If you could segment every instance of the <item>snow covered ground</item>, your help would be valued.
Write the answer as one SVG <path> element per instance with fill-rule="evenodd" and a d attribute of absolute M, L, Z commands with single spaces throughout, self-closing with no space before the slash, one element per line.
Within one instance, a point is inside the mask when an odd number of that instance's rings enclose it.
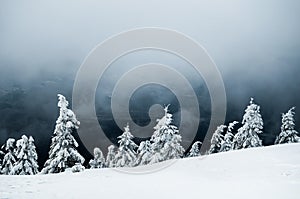
<path fill-rule="evenodd" d="M 115 169 L 105 169 L 87 170 L 81 173 L 75 173 L 67 172 L 60 174 L 41 175 L 31 176 L 0 176 L 0 198 L 14 198 L 18 199 L 23 198 L 37 199 L 56 198 L 128 198 L 132 199 L 137 198 L 185 198 L 189 199 L 194 198 L 231 198 L 243 199 L 248 198 L 277 198 L 300 199 L 300 144 L 286 144 L 281 145 L 249 149 L 222 153 L 196 158 L 185 159 L 176 161 L 172 164 L 169 162 L 137 168 L 126 169 L 127 172 L 121 172 Z M 143 173 L 146 171 L 156 169 L 164 166 L 165 168 L 153 172 Z"/>

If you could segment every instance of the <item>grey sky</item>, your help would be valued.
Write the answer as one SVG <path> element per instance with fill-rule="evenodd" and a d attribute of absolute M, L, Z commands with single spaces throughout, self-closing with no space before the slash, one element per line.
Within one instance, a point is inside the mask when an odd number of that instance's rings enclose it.
<path fill-rule="evenodd" d="M 108 37 L 119 32 L 138 27 L 151 26 L 170 28 L 184 33 L 192 37 L 206 48 L 224 74 L 230 73 L 234 70 L 248 70 L 256 66 L 246 67 L 242 65 L 237 66 L 237 62 L 251 62 L 264 63 L 264 67 L 280 67 L 275 65 L 268 66 L 277 59 L 289 56 L 296 56 L 295 52 L 299 47 L 299 27 L 298 23 L 300 2 L 296 1 L 236 1 L 232 0 L 226 1 L 188 1 L 177 3 L 180 1 L 89 1 L 50 1 L 46 2 L 34 1 L 1 1 L 0 12 L 0 38 L 1 48 L 0 55 L 2 68 L 7 62 L 10 68 L 14 65 L 20 70 L 20 63 L 24 69 L 32 69 L 36 71 L 41 68 L 45 68 L 48 63 L 53 63 L 51 68 L 60 67 L 60 63 L 70 59 L 75 62 L 64 67 L 76 68 L 94 46 Z"/>

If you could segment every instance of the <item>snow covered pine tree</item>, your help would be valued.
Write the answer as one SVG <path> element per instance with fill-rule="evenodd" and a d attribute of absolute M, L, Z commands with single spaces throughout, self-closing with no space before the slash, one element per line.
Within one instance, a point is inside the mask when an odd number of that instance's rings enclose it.
<path fill-rule="evenodd" d="M 0 173 L 1 175 L 2 165 L 3 158 L 5 154 L 6 153 L 3 153 L 0 149 Z"/>
<path fill-rule="evenodd" d="M 101 149 L 97 147 L 95 148 L 94 149 L 94 159 L 90 160 L 89 164 L 91 168 L 91 169 L 100 168 L 104 168 L 105 166 L 105 159 L 101 150 L 99 150 Z"/>
<path fill-rule="evenodd" d="M 56 122 L 54 134 L 50 148 L 49 155 L 49 159 L 45 163 L 44 167 L 41 172 L 41 173 L 45 174 L 50 173 L 57 173 L 65 171 L 66 168 L 70 168 L 74 166 L 74 165 L 81 166 L 85 159 L 80 155 L 76 149 L 78 145 L 72 134 L 78 128 L 80 123 L 77 119 L 73 111 L 67 108 L 69 103 L 63 95 L 58 94 L 58 106 L 60 109 L 60 114 Z"/>
<path fill-rule="evenodd" d="M 15 139 L 11 138 L 10 138 L 6 141 L 5 148 L 4 146 L 1 148 L 4 148 L 6 152 L 5 156 L 4 157 L 2 162 L 2 166 L 1 173 L 7 175 L 9 175 L 12 169 L 15 162 L 16 162 L 16 158 L 14 154 L 15 147 L 14 149 L 14 147 Z"/>
<path fill-rule="evenodd" d="M 222 125 L 218 126 L 212 137 L 211 141 L 211 145 L 208 153 L 211 154 L 220 152 L 221 147 L 221 143 L 225 140 L 223 140 L 224 135 L 221 133 L 223 133 L 225 128 L 226 128 L 226 125 Z"/>
<path fill-rule="evenodd" d="M 226 133 L 224 137 L 224 139 L 221 144 L 220 152 L 224 152 L 229 151 L 233 149 L 233 140 L 234 134 L 233 136 L 232 130 L 233 130 L 235 125 L 239 123 L 236 121 L 232 122 L 228 125 L 228 127 Z"/>
<path fill-rule="evenodd" d="M 281 132 L 277 138 L 276 137 L 275 144 L 291 143 L 300 142 L 300 136 L 299 138 L 298 133 L 295 129 L 295 122 L 294 118 L 295 112 L 294 113 L 295 107 L 292 107 L 287 113 L 283 114 L 282 115 L 282 119 Z"/>
<path fill-rule="evenodd" d="M 10 173 L 12 175 L 34 175 L 38 173 L 38 168 L 37 159 L 38 157 L 35 149 L 34 140 L 30 135 L 29 140 L 28 137 L 24 135 L 20 138 L 22 139 L 17 140 L 16 146 L 17 148 L 16 152 L 17 160 L 14 165 Z"/>
<path fill-rule="evenodd" d="M 123 128 L 125 129 L 124 133 L 120 136 L 118 136 L 119 140 L 118 142 L 119 144 L 119 148 L 115 158 L 116 167 L 130 167 L 134 166 L 136 159 L 136 154 L 135 150 L 138 146 L 133 142 L 133 136 L 130 132 L 129 126 L 128 123 L 126 127 Z"/>
<path fill-rule="evenodd" d="M 115 167 L 115 157 L 116 153 L 115 151 L 116 147 L 114 145 L 110 145 L 108 148 L 108 152 L 106 158 L 106 165 L 108 168 L 112 168 Z"/>
<path fill-rule="evenodd" d="M 162 119 L 157 119 L 157 125 L 154 127 L 155 131 L 151 137 L 153 153 L 154 153 L 150 163 L 154 163 L 166 160 L 173 159 L 181 158 L 182 157 L 185 150 L 184 149 L 181 145 L 181 143 L 182 139 L 178 129 L 176 126 L 171 124 L 173 119 L 172 118 L 172 114 L 168 113 L 168 109 L 169 105 L 164 108 L 165 114 Z"/>
<path fill-rule="evenodd" d="M 198 141 L 196 141 L 192 146 L 187 156 L 188 157 L 196 157 L 201 155 L 200 152 L 200 148 L 202 144 L 202 142 Z"/>
<path fill-rule="evenodd" d="M 260 113 L 260 108 L 257 104 L 253 103 L 253 98 L 251 98 L 250 103 L 247 107 L 244 114 L 242 122 L 243 126 L 239 129 L 237 134 L 234 137 L 234 142 L 233 140 L 234 148 L 235 149 L 257 147 L 262 146 L 262 142 L 258 136 L 258 134 L 262 133 L 263 126 L 263 122 L 262 117 Z"/>
<path fill-rule="evenodd" d="M 149 140 L 145 140 L 147 141 L 142 141 L 139 146 L 138 151 L 138 153 L 136 163 L 135 165 L 137 166 L 142 165 L 146 165 L 150 163 L 151 161 L 152 156 L 153 152 L 152 146 Z"/>

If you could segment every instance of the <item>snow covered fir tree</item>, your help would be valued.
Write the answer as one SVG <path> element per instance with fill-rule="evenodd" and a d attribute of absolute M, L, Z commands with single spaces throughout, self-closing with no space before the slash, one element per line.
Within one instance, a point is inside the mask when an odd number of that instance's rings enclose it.
<path fill-rule="evenodd" d="M 181 146 L 182 138 L 177 127 L 171 123 L 173 119 L 172 120 L 173 115 L 168 112 L 168 107 L 170 106 L 166 106 L 164 109 L 165 114 L 164 115 L 161 119 L 157 119 L 157 124 L 154 128 L 155 132 L 153 134 L 151 138 L 153 152 L 153 156 L 151 161 L 150 162 L 150 163 L 154 163 L 162 161 L 172 159 L 182 158 L 185 151 L 183 147 Z"/>
<path fill-rule="evenodd" d="M 141 142 L 137 151 L 138 155 L 137 154 L 137 159 L 135 164 L 136 166 L 141 165 L 146 165 L 150 163 L 152 158 L 153 152 L 152 146 L 149 140 L 147 140 L 142 142 Z"/>
<path fill-rule="evenodd" d="M 14 148 L 15 139 L 11 138 L 9 138 L 6 142 L 6 144 L 2 147 L 6 152 L 3 159 L 2 164 L 1 173 L 7 175 L 11 173 L 13 166 L 16 161 L 15 153 Z"/>
<path fill-rule="evenodd" d="M 228 125 L 226 133 L 224 136 L 224 140 L 221 143 L 220 152 L 224 152 L 229 151 L 233 149 L 233 136 L 234 138 L 233 130 L 235 125 L 239 123 L 237 121 L 233 121 L 235 122 L 232 122 Z"/>
<path fill-rule="evenodd" d="M 224 137 L 223 133 L 226 127 L 226 125 L 221 125 L 219 126 L 218 126 L 216 130 L 212 136 L 210 149 L 209 149 L 208 153 L 211 154 L 220 152 L 222 142 L 224 141 Z"/>
<path fill-rule="evenodd" d="M 90 160 L 89 164 L 91 169 L 100 168 L 104 168 L 105 166 L 105 159 L 101 150 L 99 150 L 101 149 L 97 147 L 95 148 L 94 149 L 94 159 Z"/>
<path fill-rule="evenodd" d="M 202 142 L 198 141 L 196 141 L 192 146 L 187 156 L 188 157 L 197 157 L 201 155 L 200 153 L 200 149 L 202 144 Z"/>
<path fill-rule="evenodd" d="M 106 158 L 106 166 L 110 168 L 115 167 L 115 161 L 116 151 L 116 147 L 114 145 L 110 145 L 108 148 L 108 152 Z"/>
<path fill-rule="evenodd" d="M 125 130 L 121 136 L 118 136 L 119 142 L 118 140 L 119 146 L 117 153 L 115 157 L 115 166 L 118 167 L 130 167 L 134 166 L 136 159 L 136 151 L 135 151 L 138 146 L 136 145 L 132 139 L 133 139 L 133 135 L 130 133 L 130 129 L 128 123 L 127 126 L 123 129 Z"/>
<path fill-rule="evenodd" d="M 0 150 L 0 173 L 1 175 L 2 166 L 3 156 L 6 154 L 4 152 Z"/>
<path fill-rule="evenodd" d="M 76 165 L 82 165 L 85 159 L 79 153 L 76 149 L 79 145 L 73 136 L 72 133 L 78 129 L 80 124 L 72 110 L 68 109 L 69 104 L 64 95 L 58 94 L 58 98 L 59 116 L 56 122 L 56 124 L 49 153 L 49 159 L 45 163 L 44 167 L 41 172 L 41 173 L 45 174 L 50 173 L 57 173 L 65 171 L 68 168 L 70 168 Z"/>
<path fill-rule="evenodd" d="M 298 133 L 295 129 L 295 122 L 294 118 L 295 112 L 295 107 L 292 107 L 287 113 L 283 114 L 282 115 L 282 120 L 281 131 L 279 135 L 277 137 L 275 141 L 275 144 L 292 143 L 300 142 L 300 136 L 299 138 Z"/>
<path fill-rule="evenodd" d="M 250 103 L 247 107 L 245 111 L 245 113 L 243 117 L 242 124 L 243 125 L 239 130 L 238 128 L 238 133 L 234 136 L 233 143 L 233 148 L 236 149 L 246 148 L 257 147 L 262 146 L 262 142 L 258 135 L 262 133 L 263 125 L 263 121 L 262 117 L 260 113 L 260 106 L 259 106 L 253 102 L 254 100 L 255 99 L 251 98 Z"/>
<path fill-rule="evenodd" d="M 37 153 L 36 152 L 34 143 L 34 139 L 30 136 L 28 140 L 28 137 L 24 135 L 17 141 L 16 146 L 16 150 L 15 155 L 16 153 L 17 160 L 14 164 L 13 168 L 11 169 L 10 174 L 15 175 L 34 175 L 38 173 Z"/>

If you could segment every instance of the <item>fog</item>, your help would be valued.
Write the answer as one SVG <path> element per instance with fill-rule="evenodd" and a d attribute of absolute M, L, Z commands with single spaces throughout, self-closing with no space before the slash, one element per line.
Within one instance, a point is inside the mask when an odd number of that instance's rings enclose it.
<path fill-rule="evenodd" d="M 262 2 L 258 0 L 240 1 L 187 1 L 179 3 L 172 1 L 108 1 L 85 1 L 53 1 L 49 2 L 27 1 L 1 1 L 0 6 L 0 123 L 0 145 L 9 137 L 19 138 L 24 132 L 35 137 L 38 147 L 38 151 L 41 158 L 40 163 L 44 161 L 50 142 L 58 112 L 56 105 L 56 93 L 62 93 L 71 101 L 73 83 L 78 69 L 86 56 L 96 45 L 113 35 L 123 31 L 139 27 L 159 27 L 173 29 L 183 33 L 191 37 L 203 46 L 219 68 L 224 81 L 227 97 L 227 113 L 226 122 L 234 120 L 241 120 L 243 112 L 251 96 L 260 105 L 265 124 L 265 133 L 262 137 L 264 144 L 271 144 L 280 130 L 281 113 L 285 112 L 292 106 L 300 107 L 299 82 L 300 63 L 299 14 L 300 2 L 291 0 L 285 1 L 266 1 Z M 119 64 L 135 64 L 138 59 L 141 63 L 149 59 L 145 54 L 140 56 L 131 56 Z M 296 109 L 296 126 L 300 129 L 300 110 Z M 175 58 L 166 58 L 171 64 L 180 66 Z M 205 87 L 203 83 L 200 79 L 198 87 Z M 155 59 L 165 59 L 156 55 Z M 105 89 L 96 91 L 106 93 Z M 203 134 L 198 136 L 203 139 Z"/>

